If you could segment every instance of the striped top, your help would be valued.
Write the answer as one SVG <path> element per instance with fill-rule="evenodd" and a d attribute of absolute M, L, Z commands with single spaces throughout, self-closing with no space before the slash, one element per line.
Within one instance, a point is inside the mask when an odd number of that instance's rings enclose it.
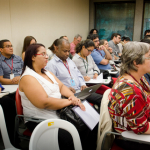
<path fill-rule="evenodd" d="M 150 105 L 149 107 L 150 101 L 150 88 L 146 80 L 143 75 L 140 81 L 140 84 L 145 88 L 149 90 L 145 91 L 139 84 L 134 82 L 130 80 L 128 80 L 123 77 L 121 77 L 119 78 L 119 82 L 116 84 L 114 89 L 112 89 L 109 95 L 109 102 L 108 107 L 110 115 L 113 121 L 113 125 L 115 130 L 118 132 L 122 132 L 126 130 L 131 130 L 135 132 L 137 134 L 141 134 L 147 131 L 149 127 L 148 121 L 149 123 L 150 121 Z"/>

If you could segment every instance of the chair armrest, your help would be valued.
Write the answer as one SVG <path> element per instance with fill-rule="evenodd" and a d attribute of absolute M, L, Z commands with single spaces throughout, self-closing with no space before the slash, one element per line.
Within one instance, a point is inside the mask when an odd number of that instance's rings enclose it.
<path fill-rule="evenodd" d="M 147 144 L 150 144 L 150 135 L 142 134 L 139 135 L 134 133 L 133 131 L 125 131 L 121 133 L 122 137 L 128 139 L 132 141 L 138 142 L 142 142 L 143 144 L 143 142 Z"/>

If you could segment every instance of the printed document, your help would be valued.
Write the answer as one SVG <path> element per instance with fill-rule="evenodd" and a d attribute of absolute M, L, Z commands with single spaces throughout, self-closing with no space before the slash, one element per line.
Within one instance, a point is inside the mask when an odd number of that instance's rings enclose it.
<path fill-rule="evenodd" d="M 103 73 L 102 73 L 96 78 L 98 79 L 90 79 L 89 81 L 85 81 L 85 83 L 103 83 Z"/>
<path fill-rule="evenodd" d="M 99 118 L 100 116 L 94 108 L 86 101 L 86 100 L 82 102 L 85 107 L 86 110 L 84 111 L 82 111 L 80 107 L 76 106 L 72 108 L 75 113 L 77 113 L 87 126 L 92 130 L 93 130 L 95 126 L 96 126 L 99 121 Z"/>

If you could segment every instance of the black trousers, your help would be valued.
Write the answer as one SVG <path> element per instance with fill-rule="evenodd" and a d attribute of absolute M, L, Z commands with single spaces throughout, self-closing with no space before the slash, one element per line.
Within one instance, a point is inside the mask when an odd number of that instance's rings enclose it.
<path fill-rule="evenodd" d="M 97 105 L 100 106 L 101 102 L 103 96 L 101 94 L 93 93 L 88 97 L 85 99 L 89 102 Z"/>
<path fill-rule="evenodd" d="M 100 112 L 101 101 L 103 96 L 101 94 L 93 93 L 88 97 L 86 99 L 87 101 L 93 104 L 94 104 L 94 108 L 96 109 L 99 114 Z M 96 104 L 97 106 L 95 106 Z M 98 108 L 96 107 L 98 106 Z"/>
<path fill-rule="evenodd" d="M 93 130 L 92 132 L 88 127 L 84 131 L 80 132 L 79 133 L 80 138 L 83 150 L 96 150 L 96 146 L 97 136 L 98 124 Z M 73 140 L 71 135 L 70 134 L 70 133 L 65 130 L 61 129 L 59 129 L 58 132 L 58 141 L 60 150 L 74 150 Z M 27 122 L 26 125 L 28 129 L 32 132 L 34 129 L 38 124 L 39 123 L 31 122 Z"/>

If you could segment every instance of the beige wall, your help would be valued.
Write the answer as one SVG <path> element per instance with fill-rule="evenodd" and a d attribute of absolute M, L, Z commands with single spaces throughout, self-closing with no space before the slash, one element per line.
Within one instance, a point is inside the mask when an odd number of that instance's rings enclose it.
<path fill-rule="evenodd" d="M 77 34 L 81 34 L 85 40 L 89 31 L 89 0 L 0 0 L 0 18 L 1 22 L 0 27 L 0 39 L 9 39 L 12 43 L 14 47 L 14 54 L 21 55 L 24 37 L 28 35 L 34 36 L 38 42 L 44 44 L 48 48 L 56 38 L 58 38 L 63 35 L 67 35 L 71 43 L 76 33 Z"/>
<path fill-rule="evenodd" d="M 134 24 L 133 39 L 135 41 L 140 41 L 141 37 L 142 28 L 142 24 L 143 10 L 143 4 L 144 0 L 90 0 L 89 4 L 90 8 L 89 25 L 90 29 L 94 28 L 94 24 L 95 12 L 95 8 L 94 3 L 97 2 L 105 2 L 109 1 L 107 2 L 114 1 L 136 1 L 135 12 Z"/>

